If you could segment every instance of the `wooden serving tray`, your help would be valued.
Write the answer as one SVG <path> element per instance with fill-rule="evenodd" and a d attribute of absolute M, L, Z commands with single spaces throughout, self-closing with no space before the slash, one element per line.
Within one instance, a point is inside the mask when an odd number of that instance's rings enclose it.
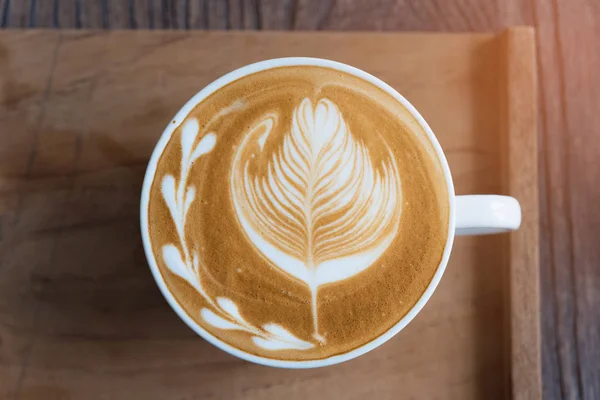
<path fill-rule="evenodd" d="M 0 398 L 39 399 L 400 399 L 485 399 L 509 397 L 524 399 L 541 398 L 538 275 L 538 212 L 536 114 L 536 84 L 533 30 L 519 27 L 499 34 L 261 33 L 111 32 L 4 31 L 0 37 Z M 138 207 L 142 178 L 151 151 L 166 124 L 184 102 L 205 85 L 225 73 L 250 62 L 281 56 L 316 56 L 344 62 L 371 72 L 396 88 L 418 108 L 434 130 L 446 152 L 459 194 L 494 193 L 516 195 L 523 208 L 523 227 L 512 235 L 458 238 L 443 281 L 421 314 L 401 333 L 377 350 L 345 364 L 313 370 L 284 370 L 258 366 L 237 359 L 204 342 L 182 323 L 162 298 L 148 270 L 139 234 Z"/>

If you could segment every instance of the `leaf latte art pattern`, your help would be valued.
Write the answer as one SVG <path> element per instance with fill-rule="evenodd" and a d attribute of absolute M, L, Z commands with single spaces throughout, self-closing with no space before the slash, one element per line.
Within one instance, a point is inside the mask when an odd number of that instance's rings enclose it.
<path fill-rule="evenodd" d="M 161 183 L 161 192 L 177 232 L 178 244 L 170 243 L 162 246 L 162 257 L 167 267 L 171 272 L 187 282 L 192 287 L 203 297 L 208 306 L 200 310 L 199 315 L 208 324 L 217 329 L 242 331 L 251 335 L 251 339 L 254 344 L 264 349 L 273 351 L 286 349 L 305 350 L 313 348 L 314 344 L 300 339 L 279 324 L 273 323 L 267 323 L 260 326 L 256 326 L 247 321 L 242 315 L 236 303 L 227 297 L 211 297 L 206 290 L 201 272 L 205 267 L 200 256 L 188 245 L 185 235 L 186 220 L 190 209 L 196 198 L 196 188 L 192 185 L 187 183 L 193 164 L 202 158 L 213 150 L 217 141 L 217 136 L 215 132 L 200 132 L 199 122 L 194 118 L 190 118 L 183 125 L 181 129 L 181 157 L 179 178 L 169 174 L 164 176 Z"/>
<path fill-rule="evenodd" d="M 315 338 L 324 343 L 325 339 L 319 332 L 317 305 L 317 292 L 320 285 L 347 279 L 366 269 L 374 263 L 390 245 L 397 232 L 401 213 L 401 188 L 398 170 L 393 156 L 387 146 L 381 161 L 375 163 L 366 145 L 352 134 L 338 107 L 329 99 L 320 99 L 315 106 L 309 99 L 304 99 L 294 111 L 290 128 L 271 142 L 275 145 L 267 145 L 278 122 L 277 115 L 269 114 L 249 130 L 236 153 L 231 174 L 231 191 L 234 205 L 240 224 L 255 248 L 277 268 L 306 284 L 310 288 Z"/>

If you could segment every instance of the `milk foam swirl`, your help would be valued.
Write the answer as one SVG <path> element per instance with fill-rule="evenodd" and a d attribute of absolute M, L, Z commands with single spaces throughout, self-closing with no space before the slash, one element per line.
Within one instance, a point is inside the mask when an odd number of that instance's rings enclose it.
<path fill-rule="evenodd" d="M 311 289 L 314 330 L 315 339 L 324 341 L 318 330 L 317 292 L 320 285 L 347 279 L 368 268 L 388 247 L 397 231 L 401 210 L 401 198 L 399 174 L 391 153 L 379 169 L 375 165 L 367 148 L 352 135 L 338 107 L 329 99 L 320 99 L 315 106 L 306 97 L 294 111 L 291 126 L 275 152 L 267 155 L 269 162 L 264 170 L 250 172 L 252 162 L 263 155 L 265 143 L 278 120 L 277 114 L 269 114 L 249 130 L 237 152 L 231 174 L 231 192 L 238 218 L 250 241 L 276 268 L 305 283 Z"/>

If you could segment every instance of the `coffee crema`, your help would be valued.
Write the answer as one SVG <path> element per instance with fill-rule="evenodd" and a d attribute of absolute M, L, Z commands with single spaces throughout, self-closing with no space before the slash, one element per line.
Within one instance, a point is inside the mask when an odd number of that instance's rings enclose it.
<path fill-rule="evenodd" d="M 273 68 L 245 76 L 221 88 L 200 102 L 175 130 L 160 157 L 150 192 L 148 212 L 149 234 L 154 256 L 167 286 L 179 304 L 194 321 L 221 341 L 248 353 L 277 360 L 315 360 L 345 353 L 369 342 L 386 332 L 414 306 L 429 284 L 440 263 L 448 235 L 449 201 L 443 170 L 428 136 L 409 111 L 388 93 L 369 82 L 341 71 L 315 66 Z"/>

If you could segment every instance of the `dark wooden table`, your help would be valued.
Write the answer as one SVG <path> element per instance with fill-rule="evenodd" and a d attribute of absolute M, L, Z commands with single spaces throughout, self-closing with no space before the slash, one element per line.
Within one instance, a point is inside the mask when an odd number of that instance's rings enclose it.
<path fill-rule="evenodd" d="M 595 181 L 600 174 L 600 38 L 600 2 L 596 0 L 278 0 L 0 0 L 0 26 L 4 28 L 30 27 L 129 29 L 219 29 L 445 31 L 497 31 L 511 25 L 534 25 L 538 32 L 539 120 L 541 231 L 541 272 L 543 360 L 543 389 L 545 398 L 600 399 L 600 214 L 600 185 Z"/>

